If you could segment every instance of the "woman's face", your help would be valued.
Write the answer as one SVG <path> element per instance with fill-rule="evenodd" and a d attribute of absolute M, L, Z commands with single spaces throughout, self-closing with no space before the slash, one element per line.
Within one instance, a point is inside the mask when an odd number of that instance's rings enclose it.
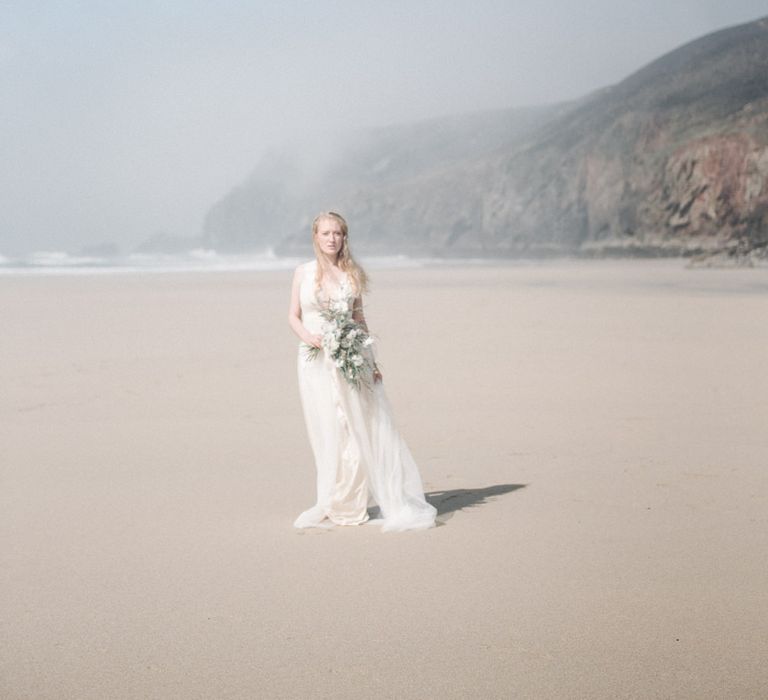
<path fill-rule="evenodd" d="M 332 258 L 335 259 L 341 249 L 344 235 L 340 223 L 334 219 L 331 218 L 321 219 L 318 225 L 316 236 L 321 251 Z"/>

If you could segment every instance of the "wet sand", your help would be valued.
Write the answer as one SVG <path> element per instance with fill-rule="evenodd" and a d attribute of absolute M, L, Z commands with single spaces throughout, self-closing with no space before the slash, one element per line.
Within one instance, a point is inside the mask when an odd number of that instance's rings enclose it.
<path fill-rule="evenodd" d="M 439 508 L 439 526 L 426 532 L 382 533 L 374 526 L 295 532 L 291 521 L 313 502 L 314 477 L 295 378 L 296 340 L 285 323 L 291 272 L 92 276 L 0 276 L 0 422 L 2 637 L 0 696 L 7 698 L 763 698 L 768 692 L 768 377 L 768 272 L 764 270 L 687 270 L 679 261 L 592 262 L 372 270 L 374 289 L 365 306 L 398 424 L 420 466 L 430 500 Z"/>

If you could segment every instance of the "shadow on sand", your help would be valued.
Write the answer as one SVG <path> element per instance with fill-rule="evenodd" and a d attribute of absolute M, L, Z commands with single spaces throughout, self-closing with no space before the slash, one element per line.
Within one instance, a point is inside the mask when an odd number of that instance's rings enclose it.
<path fill-rule="evenodd" d="M 527 484 L 500 484 L 483 488 L 471 489 L 459 489 L 429 492 L 425 494 L 426 500 L 436 508 L 439 516 L 448 514 L 466 508 L 486 504 L 489 498 L 500 496 L 525 487 Z"/>
<path fill-rule="evenodd" d="M 442 491 L 434 491 L 425 493 L 426 501 L 437 509 L 437 523 L 439 527 L 452 517 L 455 512 L 467 508 L 485 504 L 490 499 L 525 487 L 527 484 L 500 484 L 483 488 L 473 489 L 458 489 Z M 380 517 L 380 506 L 372 506 L 368 508 L 369 517 L 374 520 Z"/>

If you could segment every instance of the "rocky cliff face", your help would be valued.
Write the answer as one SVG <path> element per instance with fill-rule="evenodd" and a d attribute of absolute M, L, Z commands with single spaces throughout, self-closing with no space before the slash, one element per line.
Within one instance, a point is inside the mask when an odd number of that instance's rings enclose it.
<path fill-rule="evenodd" d="M 309 222 L 316 211 L 332 208 L 342 211 L 351 223 L 356 252 L 494 256 L 589 255 L 689 255 L 728 250 L 768 250 L 768 18 L 711 34 L 671 52 L 615 85 L 568 104 L 463 117 L 359 134 L 326 158 L 309 158 L 316 171 L 310 177 L 297 156 L 282 155 L 278 160 L 291 165 L 258 167 L 250 181 L 212 208 L 204 231 L 210 245 L 221 248 L 264 246 L 261 231 L 268 231 L 267 241 L 284 253 L 307 253 Z"/>

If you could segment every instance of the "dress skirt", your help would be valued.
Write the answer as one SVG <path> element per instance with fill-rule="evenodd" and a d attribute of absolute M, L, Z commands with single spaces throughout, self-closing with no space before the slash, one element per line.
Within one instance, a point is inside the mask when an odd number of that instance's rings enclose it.
<path fill-rule="evenodd" d="M 300 345 L 297 364 L 299 389 L 308 436 L 315 461 L 317 485 L 317 500 L 314 506 L 300 515 L 294 523 L 296 527 L 327 527 L 332 524 L 357 525 L 369 520 L 368 506 L 378 504 L 381 516 L 375 520 L 385 530 L 421 529 L 435 526 L 436 509 L 425 500 L 422 483 L 418 468 L 408 447 L 394 424 L 392 412 L 382 381 L 373 382 L 372 376 L 358 389 L 351 386 L 321 348 L 314 360 L 306 357 L 306 346 Z"/>

